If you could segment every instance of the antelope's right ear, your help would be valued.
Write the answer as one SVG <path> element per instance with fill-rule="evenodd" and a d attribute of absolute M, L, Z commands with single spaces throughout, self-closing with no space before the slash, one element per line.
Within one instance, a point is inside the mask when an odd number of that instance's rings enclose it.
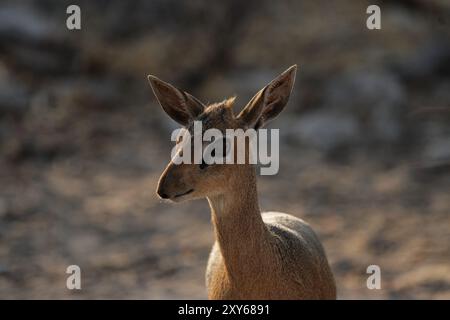
<path fill-rule="evenodd" d="M 148 75 L 148 79 L 153 91 L 159 103 L 166 113 L 174 120 L 184 126 L 188 125 L 188 123 L 202 113 L 205 107 L 203 103 L 188 93 L 182 91 L 167 83 L 152 75 Z"/>
<path fill-rule="evenodd" d="M 295 80 L 297 65 L 293 65 L 273 80 L 256 94 L 247 105 L 239 114 L 237 118 L 241 120 L 246 126 L 258 129 L 262 127 L 272 120 L 283 110 L 289 99 Z"/>

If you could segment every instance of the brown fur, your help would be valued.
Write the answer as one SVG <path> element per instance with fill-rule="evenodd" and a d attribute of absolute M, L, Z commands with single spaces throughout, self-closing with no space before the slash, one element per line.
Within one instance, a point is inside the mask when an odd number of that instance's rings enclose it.
<path fill-rule="evenodd" d="M 206 197 L 210 205 L 216 240 L 209 258 L 206 275 L 206 282 L 209 299 L 336 299 L 336 290 L 334 280 L 321 244 L 314 232 L 304 221 L 291 215 L 275 212 L 260 213 L 257 195 L 255 168 L 251 164 L 213 165 L 201 170 L 197 164 L 184 164 L 176 165 L 170 161 L 159 180 L 157 193 L 162 197 L 175 201 Z M 195 98 L 169 85 L 154 77 L 149 77 L 153 89 L 160 103 L 169 115 L 191 131 L 192 120 L 201 120 L 205 129 L 216 128 L 223 131 L 228 128 L 260 128 L 280 113 L 288 100 L 294 81 L 296 67 L 291 67 L 259 92 L 255 96 L 238 116 L 234 116 L 232 109 L 233 99 L 206 107 Z M 194 190 L 183 196 L 188 190 Z"/>

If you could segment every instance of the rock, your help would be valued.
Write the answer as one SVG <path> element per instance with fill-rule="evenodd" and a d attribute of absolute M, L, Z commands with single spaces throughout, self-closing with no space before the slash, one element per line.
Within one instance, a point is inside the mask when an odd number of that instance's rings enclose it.
<path fill-rule="evenodd" d="M 416 125 L 420 134 L 419 138 L 421 150 L 419 162 L 421 168 L 427 169 L 450 168 L 450 107 L 447 105 L 450 98 L 450 81 L 443 81 L 440 83 L 436 84 L 434 88 L 429 92 L 427 96 L 419 105 L 423 105 L 415 115 Z"/>
<path fill-rule="evenodd" d="M 426 169 L 444 168 L 445 167 L 450 168 L 450 128 L 448 120 L 450 119 L 449 114 L 441 113 L 436 113 L 432 118 L 426 119 L 422 129 L 422 152 L 419 160 L 421 168 Z"/>
<path fill-rule="evenodd" d="M 16 5 L 14 6 L 3 6 L 0 10 L 0 38 L 2 41 L 25 42 L 30 42 L 34 43 L 42 41 L 47 41 L 55 38 L 57 34 L 55 30 L 60 30 L 48 20 L 44 17 L 37 14 L 36 12 L 25 6 Z"/>
<path fill-rule="evenodd" d="M 29 101 L 29 93 L 27 88 L 22 84 L 12 77 L 12 76 L 4 66 L 0 62 L 0 116 L 6 113 L 22 113 L 27 109 Z"/>
<path fill-rule="evenodd" d="M 321 110 L 306 115 L 297 120 L 292 120 L 291 125 L 284 125 L 283 128 L 289 129 L 280 131 L 286 131 L 290 139 L 294 139 L 301 143 L 318 149 L 324 152 L 331 152 L 340 147 L 344 147 L 358 143 L 360 134 L 360 128 L 358 123 L 355 118 L 350 115 L 337 113 L 326 110 Z"/>
<path fill-rule="evenodd" d="M 450 167 L 450 134 L 446 137 L 442 137 L 438 139 L 434 139 L 428 144 L 425 147 L 422 154 L 421 167 L 425 169 L 431 169 L 441 167 Z"/>
<path fill-rule="evenodd" d="M 450 46 L 447 39 L 435 37 L 427 41 L 417 49 L 396 63 L 396 67 L 400 75 L 406 79 L 419 80 L 427 77 L 431 77 L 440 72 L 444 74 L 444 70 L 448 70 L 450 66 Z"/>
<path fill-rule="evenodd" d="M 64 20 L 60 21 L 55 18 L 43 16 L 31 8 L 24 5 L 9 5 L 0 9 L 0 49 L 3 55 L 10 63 L 28 73 L 34 72 L 48 76 L 52 74 L 56 74 L 65 73 L 73 69 L 74 65 L 75 51 L 75 47 L 80 43 L 74 43 L 70 41 L 76 38 L 71 38 L 71 34 L 64 32 L 65 28 Z"/>
<path fill-rule="evenodd" d="M 324 103 L 327 108 L 331 108 L 341 113 L 347 113 L 355 116 L 360 125 L 365 128 L 362 129 L 363 138 L 382 142 L 393 143 L 397 142 L 401 137 L 402 127 L 401 119 L 406 98 L 403 86 L 395 76 L 387 72 L 379 71 L 360 71 L 341 75 L 330 81 L 329 82 L 325 91 Z"/>

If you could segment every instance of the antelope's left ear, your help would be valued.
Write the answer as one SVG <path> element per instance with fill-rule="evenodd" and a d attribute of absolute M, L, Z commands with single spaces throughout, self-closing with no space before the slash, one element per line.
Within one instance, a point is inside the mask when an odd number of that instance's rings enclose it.
<path fill-rule="evenodd" d="M 264 126 L 279 114 L 283 110 L 289 99 L 295 80 L 297 65 L 293 65 L 273 80 L 256 94 L 239 114 L 237 118 L 243 122 L 248 127 L 258 129 Z"/>
<path fill-rule="evenodd" d="M 199 100 L 188 93 L 181 90 L 169 84 L 154 76 L 150 75 L 149 74 L 148 79 L 155 95 L 159 103 L 166 113 L 174 120 L 184 126 L 186 126 L 201 113 L 202 113 L 205 107 Z"/>

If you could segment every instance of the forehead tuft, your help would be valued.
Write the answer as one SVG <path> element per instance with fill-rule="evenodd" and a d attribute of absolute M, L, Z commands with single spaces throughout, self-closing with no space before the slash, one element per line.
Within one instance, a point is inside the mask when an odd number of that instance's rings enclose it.
<path fill-rule="evenodd" d="M 212 104 L 205 108 L 204 112 L 199 116 L 196 120 L 202 121 L 202 124 L 205 129 L 214 127 L 218 127 L 228 123 L 234 119 L 233 106 L 235 97 L 228 99 L 221 102 Z"/>

